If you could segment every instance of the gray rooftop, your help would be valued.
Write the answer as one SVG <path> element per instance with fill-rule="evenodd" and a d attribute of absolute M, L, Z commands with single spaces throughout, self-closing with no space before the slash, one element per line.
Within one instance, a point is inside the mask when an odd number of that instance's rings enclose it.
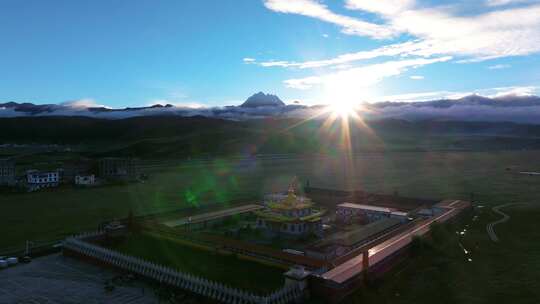
<path fill-rule="evenodd" d="M 327 241 L 332 243 L 337 244 L 344 246 L 354 246 L 365 241 L 378 234 L 393 227 L 396 227 L 401 224 L 401 220 L 394 218 L 386 218 L 374 222 L 354 230 L 342 233 L 337 233 L 331 236 Z"/>

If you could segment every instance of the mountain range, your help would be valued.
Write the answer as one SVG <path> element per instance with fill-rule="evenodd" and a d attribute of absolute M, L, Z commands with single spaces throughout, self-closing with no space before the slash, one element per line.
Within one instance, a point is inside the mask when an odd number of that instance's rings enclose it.
<path fill-rule="evenodd" d="M 109 119 L 123 119 L 132 117 L 151 116 L 171 116 L 190 117 L 197 116 L 235 120 L 244 120 L 270 117 L 293 118 L 301 118 L 312 117 L 326 107 L 321 105 L 309 106 L 303 105 L 297 102 L 287 105 L 277 96 L 260 92 L 251 96 L 239 106 L 230 106 L 203 108 L 193 108 L 158 104 L 146 107 L 142 107 L 115 109 L 104 107 L 74 105 L 69 103 L 63 104 L 40 104 L 9 102 L 0 104 L 0 117 L 72 116 L 79 116 Z M 390 101 L 364 104 L 364 111 L 361 116 L 367 120 L 372 120 L 393 118 L 412 121 L 425 120 L 474 121 L 503 121 L 533 124 L 540 124 L 540 97 L 530 95 L 526 96 L 510 95 L 495 97 L 486 97 L 478 95 L 471 95 L 456 99 L 445 99 L 417 102 L 394 102 Z"/>

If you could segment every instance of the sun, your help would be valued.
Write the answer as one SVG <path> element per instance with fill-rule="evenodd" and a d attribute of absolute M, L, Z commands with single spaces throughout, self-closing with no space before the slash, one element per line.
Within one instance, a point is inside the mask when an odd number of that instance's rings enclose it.
<path fill-rule="evenodd" d="M 358 106 L 355 102 L 344 100 L 340 100 L 342 101 L 336 101 L 332 102 L 329 106 L 329 110 L 334 114 L 338 116 L 343 118 L 352 117 L 357 115 Z"/>
<path fill-rule="evenodd" d="M 348 77 L 339 74 L 325 80 L 323 94 L 325 100 L 328 105 L 328 111 L 337 117 L 346 118 L 352 117 L 356 118 L 360 110 L 363 108 L 362 103 L 363 100 L 368 100 L 371 94 L 371 89 L 364 87 L 359 87 L 357 82 L 354 78 Z"/>
<path fill-rule="evenodd" d="M 331 103 L 330 108 L 332 112 L 333 113 L 342 117 L 346 117 L 351 116 L 354 112 L 355 111 L 355 107 L 353 103 L 349 102 L 336 102 L 332 104 Z"/>

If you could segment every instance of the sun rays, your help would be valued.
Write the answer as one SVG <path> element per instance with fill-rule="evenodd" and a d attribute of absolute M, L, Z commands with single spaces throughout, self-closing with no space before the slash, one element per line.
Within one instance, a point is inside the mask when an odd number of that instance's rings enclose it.
<path fill-rule="evenodd" d="M 339 99 L 340 101 L 335 101 L 323 107 L 318 107 L 306 118 L 287 127 L 283 132 L 287 132 L 311 121 L 318 121 L 316 132 L 311 134 L 320 140 L 321 148 L 321 152 L 326 153 L 330 151 L 335 151 L 339 161 L 343 165 L 342 169 L 346 187 L 351 189 L 357 186 L 355 177 L 358 172 L 354 172 L 354 156 L 365 151 L 377 151 L 384 147 L 384 143 L 376 133 L 365 120 L 373 110 L 366 104 L 357 103 L 348 101 L 349 99 Z"/>

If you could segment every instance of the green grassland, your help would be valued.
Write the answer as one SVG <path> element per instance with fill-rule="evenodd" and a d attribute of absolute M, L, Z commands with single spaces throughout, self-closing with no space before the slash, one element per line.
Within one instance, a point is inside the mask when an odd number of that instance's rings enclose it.
<path fill-rule="evenodd" d="M 536 223 L 540 217 L 540 208 L 536 205 L 507 207 L 504 211 L 512 217 L 509 222 L 496 226 L 496 232 L 500 239 L 498 243 L 491 242 L 484 229 L 486 224 L 499 218 L 486 209 L 475 213 L 479 216 L 476 221 L 468 219 L 458 226 L 443 227 L 435 233 L 433 239 L 420 242 L 419 249 L 414 251 L 413 257 L 400 264 L 382 279 L 371 283 L 347 299 L 347 303 L 504 303 L 537 303 L 540 298 L 538 278 L 540 271 L 540 233 Z M 454 231 L 468 229 L 464 236 L 457 236 Z M 461 247 L 460 243 L 469 253 L 467 255 Z"/>
<path fill-rule="evenodd" d="M 206 164 L 192 165 L 188 164 L 152 169 L 150 179 L 144 183 L 83 189 L 66 187 L 54 190 L 27 194 L 0 194 L 0 225 L 3 236 L 0 240 L 0 247 L 22 246 L 25 239 L 36 240 L 58 238 L 70 233 L 94 228 L 103 219 L 126 216 L 131 209 L 137 215 L 213 203 L 225 205 L 229 200 L 241 197 L 260 197 L 265 193 L 284 190 L 295 174 L 302 182 L 309 180 L 311 186 L 363 189 L 370 192 L 391 193 L 412 197 L 469 199 L 472 192 L 477 203 L 484 206 L 477 221 L 467 223 L 471 226 L 461 242 L 471 253 L 472 262 L 468 262 L 455 237 L 444 238 L 426 247 L 415 257 L 387 276 L 379 286 L 369 286 L 348 299 L 353 303 L 388 303 L 492 303 L 496 302 L 529 303 L 538 302 L 540 285 L 536 279 L 540 271 L 540 233 L 536 227 L 540 213 L 540 177 L 523 175 L 518 171 L 540 171 L 540 154 L 536 151 L 519 151 L 493 152 L 394 152 L 357 154 L 348 161 L 336 156 L 323 159 L 307 158 L 294 158 L 270 160 L 242 159 L 217 159 Z M 489 240 L 485 231 L 485 224 L 499 217 L 489 210 L 493 206 L 511 202 L 531 202 L 527 207 L 509 207 L 508 212 L 512 217 L 510 221 L 495 227 L 502 241 L 496 244 Z M 455 236 L 451 230 L 448 235 Z"/>
<path fill-rule="evenodd" d="M 275 153 L 323 153 L 330 154 L 338 152 L 343 142 L 343 126 L 337 121 L 330 125 L 324 125 L 324 119 L 301 121 L 297 119 L 266 119 L 242 121 L 235 121 L 197 117 L 139 117 L 117 120 L 76 117 L 20 117 L 0 119 L 0 130 L 11 130 L 0 134 L 0 144 L 23 144 L 19 147 L 0 145 L 0 156 L 28 154 L 35 152 L 53 151 L 58 152 L 65 151 L 77 152 L 89 157 L 112 156 L 131 156 L 147 159 L 164 159 L 224 155 L 238 155 L 244 153 L 270 154 Z M 371 152 L 392 151 L 419 151 L 462 150 L 472 151 L 540 149 L 540 126 L 494 122 L 424 121 L 411 122 L 403 120 L 388 119 L 377 121 L 368 121 L 366 126 L 350 120 L 348 132 L 351 142 L 351 148 L 355 151 Z"/>
<path fill-rule="evenodd" d="M 267 192 L 284 191 L 295 174 L 302 181 L 309 181 L 311 185 L 335 188 L 355 188 L 373 192 L 398 194 L 404 196 L 431 198 L 469 198 L 474 191 L 475 199 L 487 205 L 495 205 L 508 202 L 529 201 L 538 202 L 540 197 L 540 178 L 518 174 L 520 170 L 534 171 L 540 169 L 540 154 L 534 152 L 432 152 L 374 153 L 358 155 L 350 162 L 343 162 L 341 158 L 312 159 L 314 158 L 268 160 L 260 161 L 251 159 L 237 160 L 218 159 L 206 165 L 167 167 L 150 171 L 150 179 L 144 183 L 80 189 L 65 187 L 48 191 L 23 194 L 0 193 L 0 204 L 3 216 L 0 222 L 4 237 L 0 239 L 0 248 L 24 244 L 24 239 L 35 240 L 56 238 L 82 230 L 95 228 L 100 221 L 117 217 L 125 217 L 131 209 L 136 214 L 144 214 L 200 205 L 207 203 L 227 204 L 230 200 L 242 197 L 261 197 Z"/>
<path fill-rule="evenodd" d="M 152 173 L 149 180 L 142 183 L 123 184 L 90 188 L 76 188 L 67 186 L 31 193 L 0 193 L 0 204 L 2 208 L 0 227 L 5 234 L 0 240 L 0 248 L 16 246 L 23 246 L 25 240 L 42 241 L 59 238 L 86 230 L 95 230 L 101 221 L 126 217 L 131 210 L 136 215 L 150 214 L 192 207 L 196 208 L 211 203 L 226 205 L 231 200 L 249 196 L 254 197 L 251 193 L 240 189 L 232 177 L 209 173 L 209 169 L 199 168 L 179 168 L 160 173 Z"/>
<path fill-rule="evenodd" d="M 116 250 L 140 257 L 150 261 L 175 268 L 185 272 L 219 282 L 224 282 L 228 285 L 235 288 L 241 288 L 262 294 L 266 294 L 276 290 L 282 287 L 284 283 L 283 274 L 284 270 L 278 268 L 267 266 L 247 260 L 238 258 L 234 255 L 227 255 L 199 249 L 195 249 L 169 239 L 158 238 L 142 233 L 131 236 L 124 242 L 115 247 Z"/>

